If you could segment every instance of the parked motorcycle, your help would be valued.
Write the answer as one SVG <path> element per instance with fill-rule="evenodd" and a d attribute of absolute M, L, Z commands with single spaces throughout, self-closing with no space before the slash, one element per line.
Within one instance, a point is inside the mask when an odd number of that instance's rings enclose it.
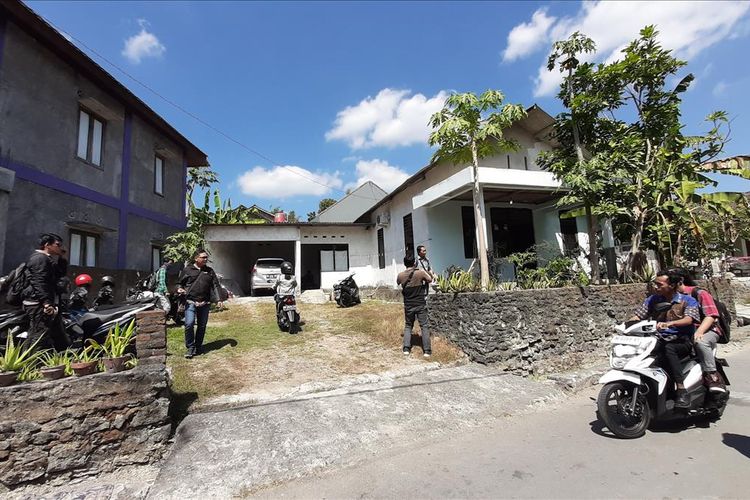
<path fill-rule="evenodd" d="M 78 349 L 84 347 L 90 338 L 100 343 L 104 342 L 110 329 L 119 324 L 121 329 L 126 327 L 134 320 L 136 313 L 154 308 L 155 301 L 145 300 L 132 304 L 109 306 L 105 309 L 78 314 L 66 312 L 60 313 L 65 336 L 69 348 Z M 5 348 L 7 337 L 11 335 L 15 343 L 20 343 L 28 337 L 29 324 L 28 315 L 20 308 L 4 311 L 0 316 L 0 350 Z"/>
<path fill-rule="evenodd" d="M 349 307 L 362 303 L 359 294 L 359 288 L 353 278 L 354 273 L 351 274 L 339 282 L 333 285 L 334 294 L 334 298 L 338 306 L 343 307 Z"/>
<path fill-rule="evenodd" d="M 297 309 L 295 295 L 283 295 L 281 296 L 277 296 L 276 310 L 277 318 L 277 323 L 281 331 L 288 332 L 292 334 L 300 332 L 300 316 Z"/>
<path fill-rule="evenodd" d="M 691 406 L 684 409 L 674 407 L 675 392 L 674 385 L 663 368 L 660 353 L 665 342 L 664 337 L 674 332 L 656 330 L 656 321 L 645 320 L 624 323 L 616 327 L 617 334 L 611 339 L 610 365 L 612 369 L 602 376 L 598 383 L 604 384 L 597 399 L 598 416 L 615 436 L 626 439 L 642 437 L 653 420 L 665 420 L 690 416 L 704 416 L 715 419 L 721 418 L 729 397 L 729 391 L 722 393 L 709 392 L 704 385 L 701 366 L 693 355 L 682 359 L 683 372 Z M 728 365 L 725 359 L 717 358 L 717 371 L 728 386 L 729 382 L 724 370 Z"/>

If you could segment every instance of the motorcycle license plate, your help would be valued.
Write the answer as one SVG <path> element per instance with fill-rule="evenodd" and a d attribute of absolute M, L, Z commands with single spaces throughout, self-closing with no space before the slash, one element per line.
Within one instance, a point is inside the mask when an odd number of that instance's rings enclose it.
<path fill-rule="evenodd" d="M 289 311 L 296 310 L 296 306 L 294 305 L 284 305 L 283 307 L 283 311 Z"/>
<path fill-rule="evenodd" d="M 641 337 L 626 336 L 620 335 L 615 335 L 611 341 L 612 343 L 630 345 L 640 345 L 643 340 Z"/>

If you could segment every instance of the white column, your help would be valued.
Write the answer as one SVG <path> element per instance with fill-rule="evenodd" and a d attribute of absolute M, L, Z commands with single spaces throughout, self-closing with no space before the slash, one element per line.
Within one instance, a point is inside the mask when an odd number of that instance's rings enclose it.
<path fill-rule="evenodd" d="M 488 236 L 487 223 L 486 210 L 486 206 L 483 192 L 483 188 L 480 183 L 479 192 L 479 199 L 480 217 L 479 226 L 483 232 L 484 240 L 487 246 L 487 250 L 491 249 L 490 242 Z M 479 241 L 479 234 L 476 234 L 477 242 Z"/>
<path fill-rule="evenodd" d="M 299 234 L 295 244 L 295 278 L 298 284 L 297 291 L 298 295 L 301 291 L 301 242 Z"/>

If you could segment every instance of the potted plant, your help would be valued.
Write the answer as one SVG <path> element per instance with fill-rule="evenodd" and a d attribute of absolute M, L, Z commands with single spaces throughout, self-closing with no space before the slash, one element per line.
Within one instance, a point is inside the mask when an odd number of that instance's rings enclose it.
<path fill-rule="evenodd" d="M 74 354 L 73 359 L 70 364 L 71 368 L 76 376 L 83 376 L 92 374 L 96 372 L 99 361 L 98 356 L 100 350 L 93 345 L 88 345 L 79 352 Z"/>
<path fill-rule="evenodd" d="M 63 377 L 70 371 L 71 353 L 68 351 L 57 352 L 53 350 L 48 350 L 43 353 L 40 359 L 42 365 L 41 372 L 42 375 L 45 380 L 56 380 Z"/>
<path fill-rule="evenodd" d="M 36 363 L 41 353 L 35 351 L 36 344 L 40 341 L 35 342 L 32 346 L 26 348 L 24 342 L 16 346 L 13 340 L 12 335 L 8 335 L 5 351 L 0 359 L 0 387 L 7 386 L 15 383 L 18 376 L 26 367 Z"/>
<path fill-rule="evenodd" d="M 135 337 L 135 321 L 128 323 L 128 326 L 123 329 L 118 324 L 110 330 L 104 343 L 100 344 L 92 340 L 91 344 L 98 349 L 104 354 L 103 362 L 106 372 L 119 372 L 125 369 L 126 362 L 131 356 L 126 352 Z"/>

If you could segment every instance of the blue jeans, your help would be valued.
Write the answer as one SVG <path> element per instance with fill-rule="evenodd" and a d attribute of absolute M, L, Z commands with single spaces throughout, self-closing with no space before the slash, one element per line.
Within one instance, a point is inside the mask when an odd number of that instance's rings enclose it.
<path fill-rule="evenodd" d="M 188 351 L 194 353 L 201 349 L 203 342 L 210 309 L 210 303 L 197 307 L 194 302 L 188 301 L 186 305 L 185 314 L 185 344 Z M 197 320 L 197 332 L 195 329 L 195 324 Z"/>

